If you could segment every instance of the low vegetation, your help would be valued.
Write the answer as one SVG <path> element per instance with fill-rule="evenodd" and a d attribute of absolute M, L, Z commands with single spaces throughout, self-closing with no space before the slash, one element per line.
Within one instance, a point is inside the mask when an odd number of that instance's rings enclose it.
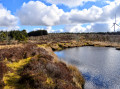
<path fill-rule="evenodd" d="M 0 49 L 1 52 L 0 53 L 2 56 L 0 61 L 3 63 L 4 61 L 4 65 L 6 69 L 2 69 L 0 70 L 1 76 L 0 74 L 1 87 L 4 87 L 4 89 L 83 89 L 84 83 L 85 83 L 83 78 L 79 71 L 74 67 L 72 68 L 68 65 L 63 62 L 59 61 L 54 61 L 54 55 L 48 54 L 51 53 L 47 51 L 43 46 L 39 46 L 34 44 L 30 44 L 28 45 L 24 45 L 24 47 L 17 47 L 13 50 L 13 48 L 5 49 Z M 12 53 L 14 55 L 11 55 L 11 52 L 14 51 L 16 53 Z M 20 56 L 17 56 L 18 55 Z"/>
<path fill-rule="evenodd" d="M 2 39 L 0 42 L 8 41 L 9 36 L 13 39 L 20 41 L 20 42 L 27 39 L 27 40 L 23 45 L 23 43 L 16 45 L 6 45 L 0 46 L 0 88 L 9 89 L 83 89 L 84 87 L 85 81 L 78 69 L 75 66 L 69 65 L 64 62 L 58 60 L 58 59 L 53 52 L 53 51 L 60 50 L 67 48 L 85 46 L 92 46 L 113 47 L 117 47 L 116 49 L 120 50 L 120 43 L 119 45 L 120 38 L 118 34 L 112 33 L 89 33 L 91 34 L 85 33 L 80 34 L 76 33 L 77 34 L 71 33 L 62 33 L 60 34 L 56 33 L 52 33 L 47 35 L 47 32 L 38 31 L 39 35 L 36 34 L 37 31 L 31 32 L 31 36 L 30 34 L 29 37 L 25 30 L 21 31 L 12 31 L 8 33 L 6 32 L 2 32 L 0 40 L 1 39 Z M 40 35 L 43 35 L 41 36 L 37 36 Z"/>
<path fill-rule="evenodd" d="M 115 42 L 119 43 L 120 41 L 120 35 L 116 35 L 102 34 L 85 34 L 83 35 L 86 40 L 95 41 L 108 42 Z"/>

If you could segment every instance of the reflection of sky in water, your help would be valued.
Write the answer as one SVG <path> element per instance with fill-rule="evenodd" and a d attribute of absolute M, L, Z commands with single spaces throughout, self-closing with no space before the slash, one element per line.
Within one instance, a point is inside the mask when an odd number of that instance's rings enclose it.
<path fill-rule="evenodd" d="M 77 66 L 82 73 L 86 80 L 86 82 L 85 89 L 120 89 L 120 51 L 116 50 L 113 48 L 97 47 L 81 47 L 77 48 L 74 48 L 66 49 L 62 51 L 55 52 L 58 56 L 61 59 L 67 62 Z"/>

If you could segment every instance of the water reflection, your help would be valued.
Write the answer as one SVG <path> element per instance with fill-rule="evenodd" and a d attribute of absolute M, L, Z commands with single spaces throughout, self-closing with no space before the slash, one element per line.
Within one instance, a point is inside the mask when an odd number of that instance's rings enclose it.
<path fill-rule="evenodd" d="M 62 51 L 55 52 L 58 56 L 58 57 L 67 62 L 73 64 L 77 66 L 78 68 L 82 73 L 86 80 L 86 82 L 85 89 L 120 89 L 120 58 L 120 51 L 116 50 L 113 48 L 97 47 L 91 47 L 87 46 L 89 47 L 83 47 L 67 49 Z"/>

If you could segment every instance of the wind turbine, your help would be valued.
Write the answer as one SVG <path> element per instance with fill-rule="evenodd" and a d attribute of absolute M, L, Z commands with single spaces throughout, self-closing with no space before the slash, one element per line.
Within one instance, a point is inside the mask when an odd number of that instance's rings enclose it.
<path fill-rule="evenodd" d="M 120 27 L 116 22 L 116 13 L 115 15 L 115 22 L 114 22 L 112 27 L 114 27 L 114 33 L 116 29 L 116 25 Z"/>

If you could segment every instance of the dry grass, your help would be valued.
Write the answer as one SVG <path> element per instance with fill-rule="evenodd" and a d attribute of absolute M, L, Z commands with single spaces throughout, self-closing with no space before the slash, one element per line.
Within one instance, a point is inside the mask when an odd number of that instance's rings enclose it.
<path fill-rule="evenodd" d="M 48 53 L 50 55 L 53 57 L 53 62 L 58 62 L 59 61 L 57 55 L 53 52 L 52 48 L 46 45 L 38 45 L 38 47 L 41 47 L 45 49 Z"/>
<path fill-rule="evenodd" d="M 74 66 L 72 65 L 68 65 L 68 67 L 71 71 L 73 73 L 71 73 L 73 77 L 73 80 L 76 85 L 77 86 L 82 89 L 84 87 L 85 81 L 82 75 L 78 69 Z"/>
<path fill-rule="evenodd" d="M 15 45 L 0 45 L 0 49 L 1 49 L 8 48 L 6 49 L 18 47 L 23 47 L 25 45 L 21 44 L 17 44 Z"/>
<path fill-rule="evenodd" d="M 120 47 L 120 43 L 114 42 L 107 42 L 109 41 L 105 42 L 95 41 L 88 41 L 88 43 L 93 44 L 95 46 L 110 47 Z"/>

